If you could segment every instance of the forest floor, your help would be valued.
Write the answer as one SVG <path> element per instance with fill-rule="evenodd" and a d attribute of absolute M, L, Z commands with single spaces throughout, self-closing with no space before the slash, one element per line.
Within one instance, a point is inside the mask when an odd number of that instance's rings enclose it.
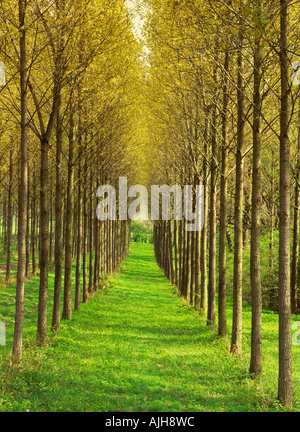
<path fill-rule="evenodd" d="M 105 289 L 100 290 L 67 321 L 62 321 L 60 332 L 54 336 L 49 330 L 49 343 L 42 348 L 35 345 L 36 320 L 35 299 L 31 301 L 25 321 L 25 338 L 23 362 L 13 367 L 9 366 L 9 353 L 11 349 L 13 324 L 7 327 L 6 347 L 0 346 L 0 411 L 95 412 L 230 412 L 283 411 L 282 407 L 276 402 L 276 391 L 278 375 L 278 315 L 274 312 L 264 311 L 263 322 L 264 327 L 263 334 L 264 372 L 261 378 L 253 381 L 249 376 L 251 308 L 245 304 L 243 315 L 243 355 L 238 357 L 231 355 L 228 350 L 228 342 L 217 338 L 215 329 L 209 329 L 197 310 L 183 302 L 157 266 L 151 244 L 131 243 L 131 251 L 123 264 L 120 273 L 111 278 Z M 300 411 L 300 346 L 293 346 L 295 411 Z M 38 287 L 37 280 L 27 281 L 29 300 Z M 228 329 L 231 329 L 231 307 L 229 298 Z M 8 288 L 0 288 L 0 301 Z M 51 323 L 51 303 L 49 303 L 49 322 Z"/>

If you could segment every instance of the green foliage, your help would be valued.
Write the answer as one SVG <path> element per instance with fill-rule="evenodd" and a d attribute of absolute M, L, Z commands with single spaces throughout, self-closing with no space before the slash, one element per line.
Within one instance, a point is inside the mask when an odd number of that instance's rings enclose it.
<path fill-rule="evenodd" d="M 152 224 L 147 224 L 145 223 L 132 221 L 131 224 L 131 240 L 135 242 L 149 243 L 153 243 L 153 231 Z"/>

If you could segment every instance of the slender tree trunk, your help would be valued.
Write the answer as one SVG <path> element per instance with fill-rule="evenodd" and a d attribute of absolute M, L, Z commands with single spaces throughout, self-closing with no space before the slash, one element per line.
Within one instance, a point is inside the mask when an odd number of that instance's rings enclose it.
<path fill-rule="evenodd" d="M 27 142 L 27 76 L 26 53 L 26 31 L 25 22 L 26 2 L 23 0 L 19 0 L 18 6 L 19 8 L 19 23 L 20 45 L 20 77 L 21 99 L 21 138 L 20 143 L 21 165 L 21 171 L 19 189 L 18 220 L 18 262 L 17 275 L 16 298 L 15 323 L 14 332 L 13 350 L 12 353 L 14 361 L 16 361 L 22 357 L 23 333 L 24 309 L 24 292 L 25 270 L 25 246 L 27 206 L 28 165 Z"/>
<path fill-rule="evenodd" d="M 208 302 L 207 325 L 210 326 L 214 326 L 216 322 L 215 297 L 216 291 L 216 193 L 217 171 L 217 164 L 216 160 L 217 156 L 216 129 L 216 105 L 212 111 L 211 133 L 212 137 L 211 141 L 212 147 L 211 170 L 210 199 L 210 223 L 209 238 L 210 236 L 209 245 L 209 272 L 208 295 Z"/>
<path fill-rule="evenodd" d="M 242 266 L 243 252 L 243 182 L 244 168 L 243 155 L 244 141 L 244 128 L 245 124 L 244 111 L 244 88 L 242 65 L 243 67 L 243 56 L 242 52 L 243 42 L 243 32 L 240 28 L 239 37 L 238 60 L 238 80 L 237 84 L 238 88 L 238 100 L 237 104 L 238 114 L 236 164 L 236 180 L 235 203 L 234 244 L 234 264 L 233 287 L 233 319 L 232 328 L 231 353 L 240 354 L 242 350 L 242 278 L 243 270 Z"/>
<path fill-rule="evenodd" d="M 196 231 L 192 231 L 190 234 L 191 238 L 191 246 L 190 250 L 191 260 L 191 268 L 190 289 L 190 303 L 193 307 L 195 304 L 195 285 L 196 279 L 195 281 L 196 271 L 196 246 L 197 248 L 196 241 Z M 196 200 L 195 196 L 196 184 L 196 176 L 194 176 L 193 187 L 193 201 L 195 204 Z M 194 207 L 194 213 L 195 211 L 196 207 L 196 203 Z"/>
<path fill-rule="evenodd" d="M 168 222 L 167 220 L 168 236 L 168 243 L 169 257 L 170 275 L 169 279 L 172 285 L 173 283 L 174 285 L 174 266 L 173 253 L 172 234 L 171 220 L 169 220 Z"/>
<path fill-rule="evenodd" d="M 50 264 L 52 260 L 53 240 L 53 202 L 52 204 L 53 199 L 53 195 L 52 180 L 50 183 L 50 223 L 49 242 L 49 260 Z"/>
<path fill-rule="evenodd" d="M 186 237 L 186 264 L 185 262 L 186 267 L 186 271 L 185 276 L 186 276 L 185 283 L 185 300 L 188 301 L 190 300 L 190 294 L 191 274 L 191 232 L 187 232 L 185 233 Z"/>
<path fill-rule="evenodd" d="M 66 206 L 65 236 L 65 263 L 64 286 L 64 296 L 63 311 L 62 318 L 66 319 L 70 319 L 72 315 L 72 299 L 71 295 L 72 285 L 72 238 L 73 216 L 73 201 L 72 197 L 73 191 L 73 175 L 74 141 L 74 120 L 73 115 L 71 110 L 70 120 L 69 143 L 68 175 Z"/>
<path fill-rule="evenodd" d="M 93 201 L 94 203 L 93 196 L 93 172 L 91 169 L 90 176 L 90 181 L 89 185 L 90 187 L 89 214 L 89 278 L 88 291 L 89 295 L 92 295 L 93 291 L 93 265 L 94 243 L 94 212 Z"/>
<path fill-rule="evenodd" d="M 88 230 L 87 223 L 87 160 L 85 157 L 84 170 L 84 176 L 83 205 L 83 297 L 82 299 L 83 303 L 87 303 L 88 296 L 87 275 L 87 234 Z"/>
<path fill-rule="evenodd" d="M 298 126 L 298 145 L 297 164 L 295 178 L 295 200 L 294 215 L 293 238 L 293 253 L 291 275 L 291 313 L 298 313 L 298 284 L 299 262 L 299 229 L 300 207 L 300 98 L 299 100 Z"/>
<path fill-rule="evenodd" d="M 281 86 L 280 136 L 280 211 L 279 234 L 279 368 L 278 391 L 278 399 L 287 407 L 292 407 L 293 403 L 292 380 L 291 330 L 290 266 L 290 147 L 289 134 L 290 112 L 290 81 L 289 70 L 290 66 L 288 57 L 289 43 L 288 30 L 289 32 L 289 5 L 290 1 L 285 0 L 281 0 L 280 25 L 281 23 L 280 48 Z"/>
<path fill-rule="evenodd" d="M 2 236 L 1 240 L 4 241 L 5 239 L 4 233 L 5 233 L 4 227 L 5 225 L 5 213 L 4 215 L 5 209 L 5 198 L 2 204 L 2 209 L 0 210 L 2 210 L 1 214 L 2 212 L 1 219 L 1 238 Z"/>
<path fill-rule="evenodd" d="M 189 300 L 191 305 L 194 306 L 195 290 L 195 274 L 196 264 L 195 259 L 196 239 L 196 232 L 192 231 L 190 234 L 191 238 L 191 246 L 190 250 L 191 258 L 191 271 L 190 290 L 190 296 Z"/>
<path fill-rule="evenodd" d="M 29 242 L 30 234 L 30 188 L 29 175 L 28 173 L 27 190 L 27 213 L 26 232 L 26 258 L 25 273 L 25 277 L 29 279 L 30 259 L 30 240 Z M 29 172 L 29 167 L 28 170 Z"/>
<path fill-rule="evenodd" d="M 52 331 L 58 331 L 60 327 L 61 299 L 62 277 L 62 264 L 63 260 L 62 253 L 62 223 L 63 187 L 61 175 L 62 145 L 62 128 L 61 105 L 61 95 L 59 99 L 57 115 L 56 136 L 56 183 L 55 206 L 55 249 L 54 253 L 55 257 L 55 270 L 54 293 L 54 299 L 52 321 Z"/>
<path fill-rule="evenodd" d="M 196 237 L 195 242 L 196 240 L 195 255 L 195 286 L 194 305 L 198 308 L 200 308 L 200 302 L 201 298 L 200 293 L 201 293 L 200 288 L 201 268 L 201 256 L 200 251 L 201 243 L 200 245 L 201 237 L 201 232 L 198 230 L 196 233 Z"/>
<path fill-rule="evenodd" d="M 32 274 L 35 275 L 36 273 L 36 177 L 35 170 L 33 170 L 33 192 L 32 207 L 31 211 L 32 219 L 31 243 L 31 247 L 32 265 Z"/>
<path fill-rule="evenodd" d="M 174 220 L 173 226 L 174 244 L 174 260 L 175 258 L 174 267 L 174 281 L 176 286 L 178 287 L 178 231 L 177 224 L 178 224 L 177 220 Z"/>
<path fill-rule="evenodd" d="M 182 293 L 182 289 L 183 271 L 183 226 L 183 222 L 181 219 L 179 222 L 178 238 L 179 254 L 179 261 L 178 280 L 178 290 L 180 294 Z"/>
<path fill-rule="evenodd" d="M 261 77 L 262 55 L 260 43 L 261 36 L 258 27 L 255 41 L 254 62 L 254 86 L 253 109 L 253 164 L 252 187 L 252 212 L 251 235 L 251 246 L 250 269 L 251 287 L 252 309 L 251 346 L 250 374 L 257 376 L 261 375 L 262 371 L 262 300 L 261 283 L 260 260 L 260 237 L 262 190 L 261 181 L 261 137 L 260 126 L 261 104 L 261 96 L 260 89 Z"/>
<path fill-rule="evenodd" d="M 182 239 L 181 237 L 182 245 L 182 263 L 181 270 L 182 268 L 181 287 L 181 295 L 185 296 L 185 292 L 186 286 L 185 288 L 186 280 L 186 270 L 187 272 L 186 263 L 186 252 L 187 254 L 186 240 L 185 221 L 183 221 L 183 222 L 181 225 L 181 231 Z"/>
<path fill-rule="evenodd" d="M 208 149 L 207 145 L 208 117 L 208 110 L 206 110 L 204 140 L 204 147 L 203 170 L 204 199 L 204 222 L 203 227 L 201 233 L 201 294 L 200 313 L 206 314 L 207 310 L 207 239 L 208 217 L 208 192 L 207 169 L 207 163 Z"/>
<path fill-rule="evenodd" d="M 7 219 L 7 251 L 6 274 L 6 281 L 9 281 L 10 277 L 11 269 L 11 258 L 12 236 L 12 225 L 13 221 L 12 200 L 12 196 L 13 174 L 13 151 L 11 148 L 10 152 L 10 156 L 9 177 L 8 200 Z"/>
<path fill-rule="evenodd" d="M 76 236 L 77 230 L 77 203 L 74 199 L 73 201 L 73 217 L 72 236 L 72 258 L 73 260 L 76 256 L 77 244 L 77 234 Z M 74 190 L 75 192 L 75 187 Z"/>
<path fill-rule="evenodd" d="M 97 291 L 99 286 L 99 255 L 100 251 L 99 250 L 100 246 L 99 241 L 99 229 L 100 221 L 95 216 L 94 221 L 94 247 L 95 251 L 94 264 L 94 272 L 93 279 L 94 277 L 93 284 L 93 291 Z M 107 263 L 107 259 L 105 259 L 105 263 Z"/>
<path fill-rule="evenodd" d="M 40 344 L 45 344 L 45 339 L 47 331 L 47 310 L 48 288 L 49 253 L 49 214 L 48 191 L 49 184 L 48 179 L 48 161 L 49 143 L 45 140 L 41 140 L 41 181 L 40 204 L 40 230 L 39 234 L 40 244 L 40 277 L 39 300 L 37 334 L 37 339 Z"/>
<path fill-rule="evenodd" d="M 109 274 L 111 274 L 113 269 L 113 230 L 112 221 L 108 220 L 108 247 L 109 269 Z M 101 256 L 100 259 L 101 261 Z"/>
<path fill-rule="evenodd" d="M 227 50 L 225 53 L 224 69 L 223 84 L 223 93 L 222 122 L 222 153 L 221 176 L 220 207 L 220 218 L 219 241 L 219 276 L 218 299 L 218 337 L 227 337 L 226 297 L 226 245 L 227 215 L 227 160 L 228 156 L 227 143 L 227 117 L 228 95 L 228 76 L 227 76 L 229 68 L 229 54 Z"/>
<path fill-rule="evenodd" d="M 78 175 L 77 179 L 78 183 L 77 193 L 77 202 L 78 206 L 77 211 L 77 246 L 76 269 L 75 292 L 75 310 L 80 310 L 80 298 L 81 272 L 82 247 L 82 222 L 81 199 L 81 178 L 80 180 L 81 172 L 81 168 L 80 157 L 79 155 L 78 168 Z"/>
<path fill-rule="evenodd" d="M 7 214 L 6 197 L 5 198 L 3 204 L 3 209 L 2 213 L 3 217 L 2 237 L 4 242 L 6 241 L 7 231 Z"/>
<path fill-rule="evenodd" d="M 272 150 L 271 171 L 271 177 L 270 198 L 270 227 L 269 248 L 269 254 L 270 252 L 269 260 L 269 264 L 270 270 L 273 270 L 273 248 L 274 228 L 274 196 L 273 198 L 274 190 L 274 153 Z"/>

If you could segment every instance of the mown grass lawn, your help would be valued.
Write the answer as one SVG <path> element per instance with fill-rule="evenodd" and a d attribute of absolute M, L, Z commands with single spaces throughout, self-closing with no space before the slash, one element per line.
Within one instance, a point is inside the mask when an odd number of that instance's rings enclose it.
<path fill-rule="evenodd" d="M 234 357 L 228 351 L 226 342 L 216 338 L 216 331 L 207 328 L 205 318 L 199 316 L 199 312 L 184 303 L 156 265 L 152 246 L 147 244 L 131 243 L 131 252 L 122 266 L 122 271 L 111 279 L 107 288 L 99 291 L 78 312 L 74 312 L 71 320 L 62 322 L 60 332 L 56 335 L 49 334 L 49 344 L 42 348 L 35 346 L 37 312 L 28 314 L 25 324 L 25 342 L 23 363 L 12 368 L 9 364 L 9 353 L 12 343 L 12 324 L 7 331 L 7 347 L 0 347 L 0 411 L 94 411 L 102 412 L 141 411 L 159 412 L 278 411 L 283 409 L 276 401 L 278 370 L 278 317 L 275 312 L 265 311 L 263 317 L 263 338 L 264 372 L 262 377 L 256 381 L 251 380 L 248 373 L 250 350 L 251 308 L 245 304 L 243 317 L 244 347 L 243 357 Z M 295 411 L 300 411 L 300 346 L 294 345 L 293 350 Z M 27 289 L 33 291 L 38 289 L 37 279 L 27 282 Z M 228 299 L 228 322 L 229 334 L 231 327 L 231 303 Z M 49 300 L 49 325 L 52 309 Z M 53 284 L 52 275 L 48 283 Z"/>

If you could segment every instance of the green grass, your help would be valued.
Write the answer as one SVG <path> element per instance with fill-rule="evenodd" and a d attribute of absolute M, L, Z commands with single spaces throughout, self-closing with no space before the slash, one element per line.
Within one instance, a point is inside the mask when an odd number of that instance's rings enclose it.
<path fill-rule="evenodd" d="M 155 263 L 152 245 L 132 242 L 130 253 L 122 267 L 122 271 L 111 279 L 107 289 L 98 291 L 69 321 L 63 321 L 59 334 L 49 336 L 49 344 L 42 348 L 35 346 L 36 312 L 27 315 L 25 323 L 25 345 L 23 362 L 11 368 L 8 355 L 12 342 L 12 326 L 8 326 L 6 347 L 0 347 L 2 359 L 0 374 L 0 411 L 96 411 L 103 412 L 134 411 L 168 412 L 201 411 L 278 411 L 283 409 L 276 401 L 278 369 L 278 316 L 275 312 L 263 311 L 263 377 L 253 382 L 248 374 L 250 351 L 251 307 L 245 303 L 243 317 L 243 356 L 234 358 L 228 351 L 228 343 L 216 338 L 216 331 L 207 328 L 205 318 L 178 297 L 171 286 Z M 295 412 L 300 410 L 300 346 L 293 346 Z M 231 300 L 228 299 L 228 328 L 231 329 L 232 309 Z M 27 283 L 28 287 L 37 284 L 36 279 Z M 49 318 L 52 308 L 49 302 Z"/>

